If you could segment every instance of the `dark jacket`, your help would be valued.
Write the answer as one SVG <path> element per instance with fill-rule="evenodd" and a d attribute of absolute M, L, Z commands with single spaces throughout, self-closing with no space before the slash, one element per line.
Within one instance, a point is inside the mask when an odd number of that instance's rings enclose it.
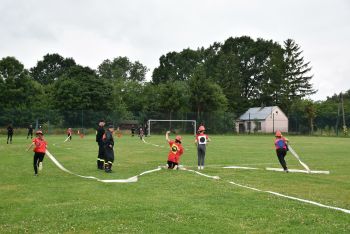
<path fill-rule="evenodd" d="M 101 143 L 103 142 L 103 138 L 102 140 L 104 133 L 105 135 L 105 131 L 103 127 L 99 126 L 97 129 L 96 140 L 96 142 Z"/>
<path fill-rule="evenodd" d="M 105 147 L 109 147 L 111 145 L 113 149 L 114 144 L 114 140 L 113 135 L 110 131 L 106 131 L 105 136 L 103 141 L 105 146 Z"/>

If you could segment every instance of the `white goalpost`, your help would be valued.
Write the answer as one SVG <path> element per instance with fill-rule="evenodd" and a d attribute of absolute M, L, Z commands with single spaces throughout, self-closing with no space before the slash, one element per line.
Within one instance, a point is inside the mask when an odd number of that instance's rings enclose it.
<path fill-rule="evenodd" d="M 153 119 L 149 119 L 148 122 L 148 136 L 152 135 L 151 134 L 151 123 L 154 122 L 190 122 L 192 123 L 194 128 L 193 131 L 194 135 L 196 135 L 196 129 L 197 127 L 196 120 L 165 120 Z"/>

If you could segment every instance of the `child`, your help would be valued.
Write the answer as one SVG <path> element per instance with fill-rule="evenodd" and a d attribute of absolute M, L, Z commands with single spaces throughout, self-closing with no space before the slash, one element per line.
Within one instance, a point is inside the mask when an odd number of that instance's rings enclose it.
<path fill-rule="evenodd" d="M 176 136 L 175 141 L 173 141 L 169 139 L 169 135 L 170 131 L 167 131 L 166 134 L 166 141 L 169 143 L 170 149 L 168 156 L 167 165 L 168 165 L 168 169 L 178 169 L 178 165 L 180 160 L 181 155 L 184 153 L 184 150 L 181 144 L 182 137 L 180 136 Z"/>
<path fill-rule="evenodd" d="M 114 140 L 113 136 L 114 130 L 114 126 L 110 125 L 108 128 L 108 129 L 103 136 L 103 140 L 105 149 L 104 154 L 105 152 L 105 162 L 104 166 L 106 174 L 107 173 L 111 173 L 112 171 L 112 165 L 114 161 Z"/>
<path fill-rule="evenodd" d="M 44 158 L 47 147 L 47 142 L 44 140 L 42 131 L 38 130 L 36 133 L 36 135 L 37 137 L 33 139 L 32 144 L 28 147 L 27 151 L 33 146 L 35 146 L 33 152 L 34 150 L 34 161 L 33 161 L 35 176 L 39 175 L 38 174 L 38 166 L 40 171 L 41 169 L 42 171 L 42 162 Z"/>
<path fill-rule="evenodd" d="M 288 139 L 287 139 L 283 137 L 281 132 L 280 131 L 276 131 L 275 137 L 276 137 L 274 144 L 275 144 L 276 152 L 278 159 L 285 172 L 288 173 L 288 170 L 285 159 L 284 159 L 288 150 Z"/>
<path fill-rule="evenodd" d="M 72 139 L 72 130 L 73 129 L 69 128 L 67 130 L 67 136 L 71 142 Z"/>
<path fill-rule="evenodd" d="M 210 140 L 210 138 L 203 132 L 205 132 L 205 128 L 204 126 L 200 126 L 198 130 L 198 134 L 197 134 L 195 139 L 195 143 L 197 146 L 198 165 L 198 170 L 203 170 L 204 168 L 204 163 L 206 151 L 206 145 Z"/>

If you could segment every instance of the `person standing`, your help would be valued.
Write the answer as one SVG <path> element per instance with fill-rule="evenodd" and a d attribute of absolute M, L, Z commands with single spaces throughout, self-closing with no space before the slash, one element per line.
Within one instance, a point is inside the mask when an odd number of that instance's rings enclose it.
<path fill-rule="evenodd" d="M 132 125 L 131 130 L 131 135 L 133 138 L 135 133 L 135 129 L 134 125 Z"/>
<path fill-rule="evenodd" d="M 9 141 L 11 145 L 12 143 L 12 139 L 14 131 L 13 126 L 12 128 L 12 124 L 9 124 L 8 128 L 7 126 L 7 144 L 9 144 Z"/>
<path fill-rule="evenodd" d="M 35 175 L 36 177 L 38 174 L 38 168 L 40 172 L 41 171 L 43 167 L 43 164 L 42 164 L 46 151 L 47 147 L 47 143 L 44 139 L 43 134 L 41 130 L 36 131 L 36 135 L 37 137 L 33 139 L 32 144 L 27 148 L 27 152 L 32 146 L 35 146 L 33 152 L 34 150 L 34 158 L 33 163 Z"/>
<path fill-rule="evenodd" d="M 140 140 L 143 140 L 144 134 L 144 130 L 142 126 L 140 126 L 139 129 L 139 136 Z"/>
<path fill-rule="evenodd" d="M 184 152 L 184 149 L 181 144 L 182 137 L 178 135 L 177 137 L 176 135 L 175 141 L 169 139 L 169 135 L 170 131 L 167 131 L 165 137 L 170 147 L 170 150 L 168 154 L 168 159 L 167 161 L 168 169 L 178 169 L 178 165 L 180 161 L 180 158 Z"/>
<path fill-rule="evenodd" d="M 274 142 L 276 150 L 276 154 L 281 165 L 283 169 L 287 174 L 288 172 L 288 170 L 287 165 L 285 159 L 288 149 L 288 139 L 283 137 L 281 131 L 277 130 L 275 136 L 276 137 Z"/>
<path fill-rule="evenodd" d="M 206 153 L 206 145 L 210 140 L 210 139 L 206 133 L 205 135 L 205 127 L 202 125 L 201 125 L 198 130 L 198 134 L 197 134 L 195 139 L 195 143 L 197 146 L 198 165 L 198 170 L 203 170 L 204 168 L 204 164 Z"/>
<path fill-rule="evenodd" d="M 114 160 L 114 140 L 113 136 L 114 130 L 114 126 L 112 125 L 110 125 L 104 135 L 103 138 L 105 153 L 105 163 L 104 165 L 106 174 L 107 173 L 111 173 L 112 171 L 112 167 Z"/>
<path fill-rule="evenodd" d="M 30 135 L 31 139 L 33 138 L 33 126 L 30 124 L 28 128 L 27 139 L 28 139 Z"/>
<path fill-rule="evenodd" d="M 104 120 L 100 120 L 99 125 L 96 132 L 96 141 L 98 145 L 99 149 L 98 148 L 97 166 L 98 169 L 102 170 L 104 169 L 105 157 L 105 152 L 103 140 L 103 136 L 105 133 L 105 128 L 104 130 L 105 122 Z"/>
<path fill-rule="evenodd" d="M 72 128 L 68 128 L 67 131 L 67 136 L 70 142 L 72 139 L 72 135 L 73 131 L 72 133 Z"/>

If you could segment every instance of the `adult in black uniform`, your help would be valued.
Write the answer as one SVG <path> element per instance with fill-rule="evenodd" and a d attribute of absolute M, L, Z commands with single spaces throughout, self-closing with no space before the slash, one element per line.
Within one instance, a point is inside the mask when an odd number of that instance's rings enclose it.
<path fill-rule="evenodd" d="M 33 129 L 32 125 L 29 125 L 28 129 L 27 140 L 29 137 L 30 136 L 32 140 L 33 134 Z"/>
<path fill-rule="evenodd" d="M 110 125 L 107 130 L 103 137 L 104 144 L 105 148 L 105 172 L 109 173 L 112 172 L 112 165 L 114 161 L 114 148 L 113 150 L 114 144 L 114 140 L 113 135 L 114 129 L 113 125 Z"/>
<path fill-rule="evenodd" d="M 10 124 L 7 128 L 7 135 L 8 133 L 7 140 L 7 145 L 9 142 L 9 140 L 11 145 L 12 143 L 12 139 L 14 131 L 12 125 Z"/>
<path fill-rule="evenodd" d="M 105 134 L 105 130 L 104 128 L 105 122 L 104 120 L 100 120 L 99 125 L 98 129 L 97 127 L 96 141 L 98 144 L 99 148 L 98 153 L 97 164 L 97 168 L 101 170 L 105 169 L 104 168 L 105 158 L 105 153 L 103 139 L 103 135 Z"/>

